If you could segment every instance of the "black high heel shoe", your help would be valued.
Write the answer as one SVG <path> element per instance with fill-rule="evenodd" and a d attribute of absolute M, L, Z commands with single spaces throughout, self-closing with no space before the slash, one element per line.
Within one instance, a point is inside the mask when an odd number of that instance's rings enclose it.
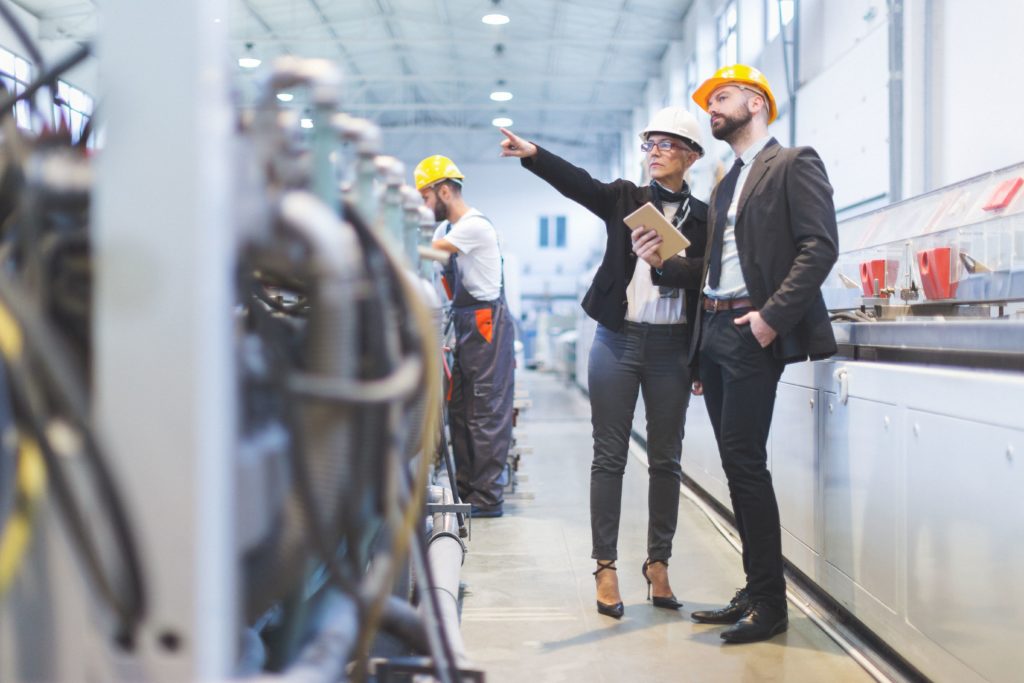
<path fill-rule="evenodd" d="M 607 616 L 617 619 L 621 619 L 624 613 L 624 606 L 621 601 L 614 604 L 606 604 L 598 600 L 596 603 L 598 613 Z M 592 573 L 595 577 L 602 571 L 609 569 L 612 571 L 618 571 L 614 565 L 614 561 L 602 563 L 600 560 L 597 563 L 598 568 Z"/>
<path fill-rule="evenodd" d="M 669 609 L 678 609 L 683 606 L 682 603 L 678 602 L 674 595 L 667 597 L 652 596 L 652 583 L 648 575 L 647 570 L 651 565 L 659 563 L 663 564 L 667 567 L 669 562 L 662 560 L 653 560 L 649 558 L 642 564 L 642 574 L 647 582 L 648 588 L 647 600 L 651 601 L 654 607 Z"/>

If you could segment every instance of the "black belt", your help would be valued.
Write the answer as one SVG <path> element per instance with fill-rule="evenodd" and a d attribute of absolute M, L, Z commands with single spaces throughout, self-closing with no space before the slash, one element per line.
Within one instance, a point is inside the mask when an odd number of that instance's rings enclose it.
<path fill-rule="evenodd" d="M 706 296 L 703 300 L 703 307 L 705 311 L 711 312 L 715 312 L 727 310 L 749 308 L 753 308 L 752 301 L 748 298 L 718 299 L 714 299 Z"/>

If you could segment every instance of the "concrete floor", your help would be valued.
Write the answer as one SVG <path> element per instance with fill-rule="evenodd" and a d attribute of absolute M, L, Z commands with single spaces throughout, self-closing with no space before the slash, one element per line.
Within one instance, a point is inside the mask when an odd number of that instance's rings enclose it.
<path fill-rule="evenodd" d="M 646 601 L 646 585 L 639 570 L 645 557 L 647 475 L 641 462 L 631 457 L 625 477 L 619 544 L 619 579 L 626 616 L 619 622 L 596 613 L 589 522 L 589 469 L 592 445 L 587 398 L 555 377 L 534 372 L 520 372 L 517 385 L 528 390 L 534 405 L 520 419 L 516 436 L 535 451 L 522 457 L 520 489 L 506 500 L 504 518 L 475 520 L 461 580 L 466 584 L 461 624 L 467 652 L 474 665 L 486 670 L 488 683 L 618 682 L 694 681 L 707 682 L 791 681 L 813 683 L 873 680 L 791 604 L 789 631 L 765 643 L 725 646 L 718 636 L 723 627 L 692 623 L 689 611 L 723 605 L 743 581 L 738 554 L 693 504 L 682 499 L 670 573 L 673 589 L 685 606 L 677 612 L 653 608 Z"/>

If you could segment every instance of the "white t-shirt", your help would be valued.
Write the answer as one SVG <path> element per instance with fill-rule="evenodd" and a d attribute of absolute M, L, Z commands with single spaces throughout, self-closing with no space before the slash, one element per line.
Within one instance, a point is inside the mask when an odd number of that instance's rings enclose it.
<path fill-rule="evenodd" d="M 492 301 L 500 297 L 502 280 L 502 267 L 498 236 L 495 227 L 476 209 L 470 209 L 448 230 L 449 221 L 441 222 L 434 234 L 434 240 L 445 239 L 458 249 L 459 253 L 456 263 L 460 271 L 461 283 L 473 297 L 482 301 Z"/>
<path fill-rule="evenodd" d="M 659 287 L 653 284 L 651 277 L 651 265 L 638 258 L 632 278 L 627 286 L 627 309 L 625 319 L 632 322 L 655 324 L 677 324 L 686 322 L 684 292 L 680 289 L 672 289 L 673 297 L 662 298 Z M 663 203 L 664 216 L 671 222 L 680 206 L 680 203 Z"/>

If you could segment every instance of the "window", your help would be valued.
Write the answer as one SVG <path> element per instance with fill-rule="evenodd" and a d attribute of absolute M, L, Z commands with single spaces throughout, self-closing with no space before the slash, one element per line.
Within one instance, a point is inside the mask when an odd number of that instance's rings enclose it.
<path fill-rule="evenodd" d="M 564 215 L 556 216 L 541 216 L 539 219 L 539 247 L 544 248 L 552 247 L 559 248 L 564 248 L 566 244 L 567 221 Z M 550 230 L 553 222 L 554 230 Z"/>
<path fill-rule="evenodd" d="M 70 131 L 72 142 L 78 141 L 86 124 L 93 114 L 94 103 L 91 97 L 81 90 L 63 81 L 58 81 L 57 97 L 54 104 L 52 125 L 58 130 L 65 124 Z M 28 61 L 0 47 L 0 82 L 8 93 L 22 93 L 32 81 L 34 68 Z M 19 128 L 32 130 L 31 110 L 28 102 L 20 100 L 15 107 L 15 120 Z"/>
<path fill-rule="evenodd" d="M 772 41 L 780 32 L 780 12 L 781 14 L 781 26 L 786 26 L 792 21 L 794 14 L 794 0 L 765 0 L 765 4 L 766 20 L 765 24 L 766 34 L 766 42 Z"/>
<path fill-rule="evenodd" d="M 687 62 L 685 68 L 685 91 L 687 106 L 692 109 L 694 103 L 691 97 L 698 87 L 697 74 L 697 64 L 695 55 L 691 57 Z"/>
<path fill-rule="evenodd" d="M 738 13 L 736 0 L 730 0 L 725 6 L 717 21 L 718 35 L 718 56 L 719 66 L 731 65 L 738 62 Z"/>
<path fill-rule="evenodd" d="M 33 69 L 29 62 L 0 47 L 0 81 L 8 93 L 20 93 L 24 91 L 26 86 L 31 82 Z M 26 101 L 19 101 L 15 107 L 15 120 L 19 128 L 31 129 L 30 107 Z"/>
<path fill-rule="evenodd" d="M 80 138 L 86 124 L 89 120 L 93 111 L 93 99 L 80 90 L 63 81 L 58 81 L 58 98 L 54 105 L 54 120 L 58 129 L 63 125 L 67 125 L 70 131 L 72 142 L 77 142 Z"/>

